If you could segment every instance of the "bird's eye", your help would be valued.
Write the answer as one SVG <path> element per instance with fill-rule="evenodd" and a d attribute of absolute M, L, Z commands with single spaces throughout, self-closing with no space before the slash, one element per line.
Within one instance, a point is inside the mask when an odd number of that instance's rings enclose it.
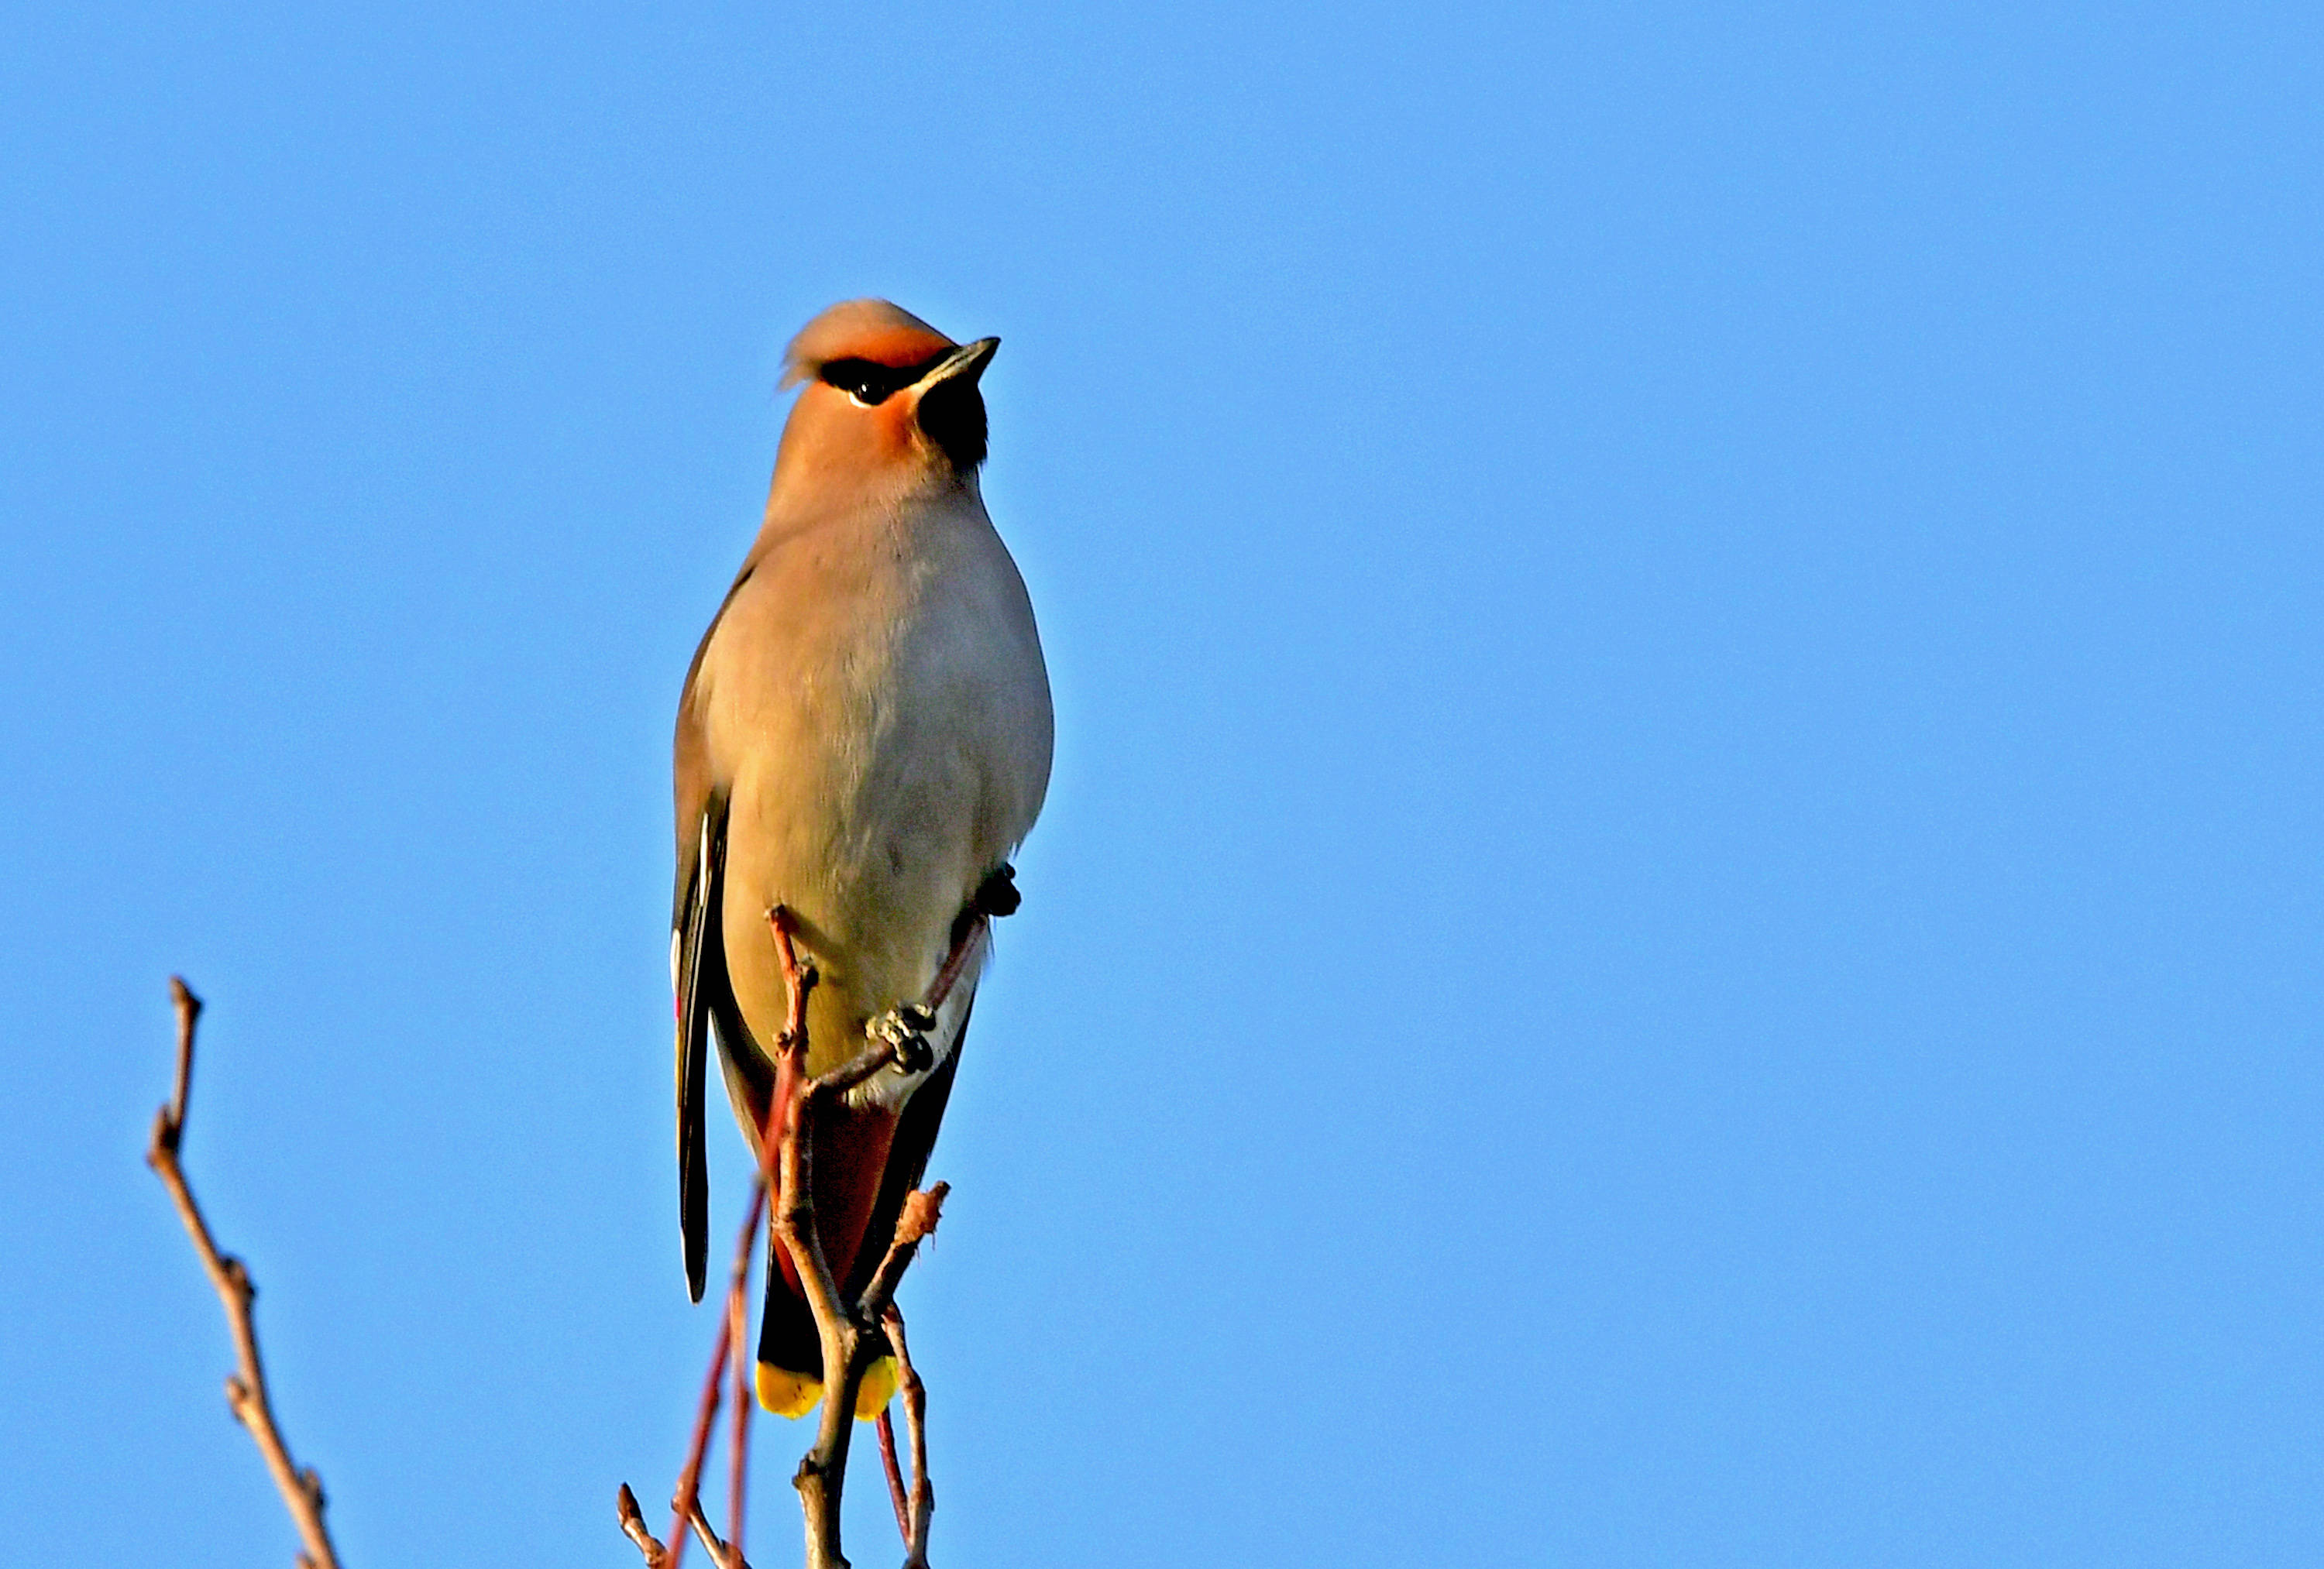
<path fill-rule="evenodd" d="M 901 385 L 898 372 L 889 367 L 862 359 L 845 359 L 828 362 L 820 371 L 820 380 L 848 393 L 858 403 L 869 407 L 881 403 Z"/>

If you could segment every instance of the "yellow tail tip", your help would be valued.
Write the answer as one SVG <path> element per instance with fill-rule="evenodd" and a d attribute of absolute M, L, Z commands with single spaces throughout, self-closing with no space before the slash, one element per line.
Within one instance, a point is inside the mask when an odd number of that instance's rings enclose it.
<path fill-rule="evenodd" d="M 818 1379 L 784 1370 L 765 1362 L 755 1364 L 755 1388 L 760 1405 L 772 1415 L 794 1419 L 811 1411 L 823 1397 L 823 1384 Z M 867 1421 L 874 1419 L 891 1399 L 899 1384 L 899 1372 L 893 1356 L 877 1359 L 866 1371 L 859 1389 L 855 1408 L 856 1419 Z"/>
<path fill-rule="evenodd" d="M 893 1356 L 879 1358 L 867 1369 L 859 1388 L 854 1414 L 858 1420 L 869 1421 L 877 1418 L 895 1394 L 899 1384 L 898 1363 Z"/>
<path fill-rule="evenodd" d="M 793 1418 L 806 1415 L 820 1400 L 822 1387 L 820 1381 L 776 1367 L 763 1361 L 756 1364 L 754 1383 L 759 1402 L 765 1410 L 779 1418 Z"/>

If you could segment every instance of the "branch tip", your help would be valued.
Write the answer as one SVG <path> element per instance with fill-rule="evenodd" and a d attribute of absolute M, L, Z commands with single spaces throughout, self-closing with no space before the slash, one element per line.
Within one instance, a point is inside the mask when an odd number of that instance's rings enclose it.
<path fill-rule="evenodd" d="M 221 1301 L 236 1349 L 236 1369 L 226 1381 L 226 1398 L 233 1416 L 251 1433 L 303 1544 L 298 1561 L 306 1569 L 340 1569 L 324 1519 L 324 1491 L 318 1473 L 295 1463 L 272 1409 L 252 1310 L 257 1289 L 244 1263 L 217 1246 L 187 1179 L 180 1160 L 192 1069 L 196 1027 L 203 1004 L 180 977 L 171 977 L 171 988 L 178 1024 L 176 1070 L 171 1099 L 158 1115 L 147 1160 L 165 1187 L 205 1271 Z"/>
<path fill-rule="evenodd" d="M 662 1543 L 653 1537 L 644 1521 L 641 1509 L 632 1489 L 625 1482 L 620 1486 L 617 1495 L 617 1516 L 622 1532 L 639 1547 L 649 1569 L 663 1569 L 668 1560 L 668 1554 Z"/>

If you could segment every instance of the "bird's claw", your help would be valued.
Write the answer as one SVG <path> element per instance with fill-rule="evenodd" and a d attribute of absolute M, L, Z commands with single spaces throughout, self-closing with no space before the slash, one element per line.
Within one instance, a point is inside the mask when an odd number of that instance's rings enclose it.
<path fill-rule="evenodd" d="M 1014 884 L 1014 867 L 1004 864 L 984 878 L 972 897 L 972 907 L 989 918 L 1004 918 L 1016 913 L 1021 904 L 1021 895 Z"/>
<path fill-rule="evenodd" d="M 936 1025 L 935 1014 L 918 1004 L 903 1004 L 878 1016 L 865 1027 L 872 1040 L 889 1045 L 899 1068 L 907 1073 L 923 1072 L 934 1066 L 935 1053 L 924 1032 Z"/>

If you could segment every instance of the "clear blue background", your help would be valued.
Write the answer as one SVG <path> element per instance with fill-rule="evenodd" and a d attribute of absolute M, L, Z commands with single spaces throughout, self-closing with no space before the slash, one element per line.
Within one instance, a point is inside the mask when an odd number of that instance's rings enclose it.
<path fill-rule="evenodd" d="M 290 1530 L 218 1392 L 230 1357 L 215 1305 L 139 1153 L 170 1070 L 165 975 L 179 968 L 212 1001 L 187 1157 L 226 1243 L 249 1254 L 291 1440 L 325 1474 L 347 1562 L 631 1565 L 613 1491 L 666 1498 L 714 1323 L 681 1289 L 669 1129 L 668 729 L 686 659 L 752 533 L 780 419 L 779 345 L 828 301 L 884 293 L 958 336 L 999 333 L 987 495 L 1038 601 L 1060 704 L 1057 775 L 934 1169 L 958 1188 L 942 1239 L 906 1291 L 934 1391 L 942 1564 L 2025 1565 L 2309 1564 L 2324 1552 L 2319 853 L 2319 45 L 2313 5 L 1636 5 L 1096 9 L 263 4 L 16 8 L 0 29 L 0 1500 L 19 1537 L 80 1563 L 287 1564 Z M 756 1559 L 796 1561 L 788 1471 L 806 1430 L 761 1429 Z M 893 1562 L 878 1484 L 859 1471 L 853 1557 Z M 740 1195 L 738 1142 L 721 1130 L 720 1234 Z"/>

